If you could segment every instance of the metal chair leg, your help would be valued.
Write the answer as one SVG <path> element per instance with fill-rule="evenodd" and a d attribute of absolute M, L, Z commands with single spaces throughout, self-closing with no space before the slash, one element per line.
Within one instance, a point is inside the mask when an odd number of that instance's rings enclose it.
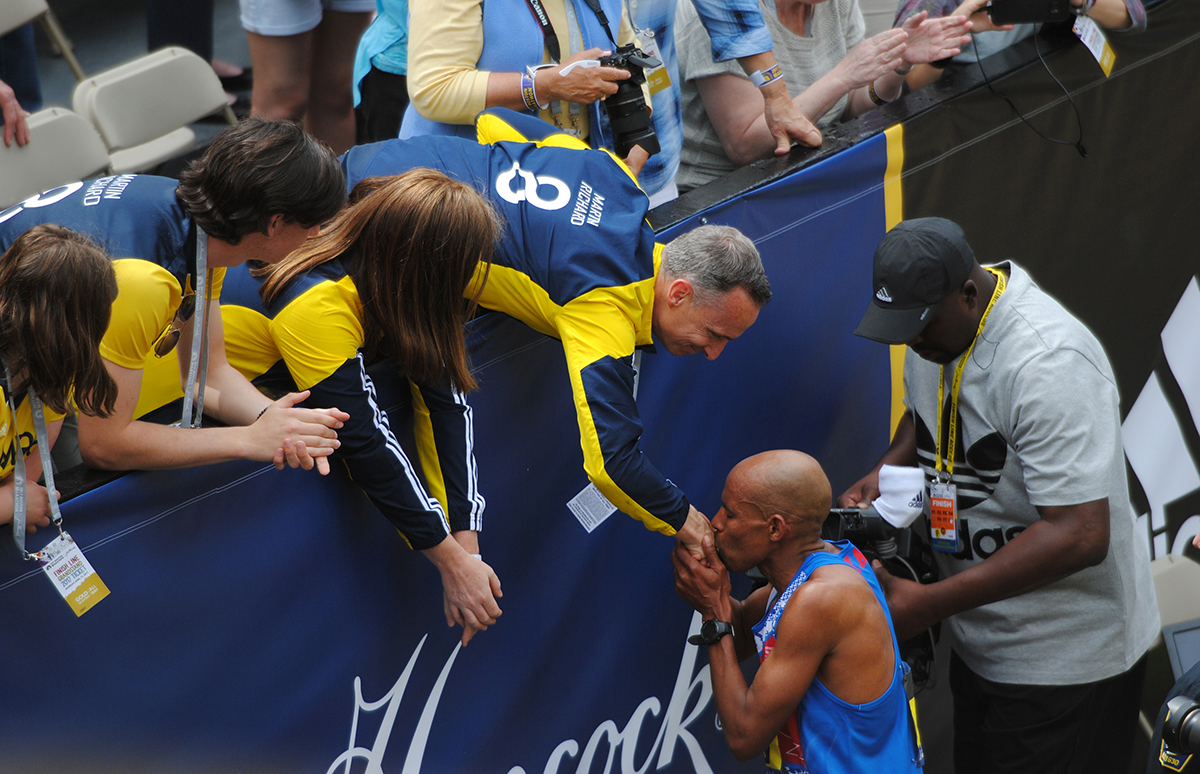
<path fill-rule="evenodd" d="M 39 18 L 48 37 L 59 49 L 78 81 L 83 81 L 87 77 L 73 51 L 73 45 L 66 36 L 52 10 L 47 7 L 46 13 Z"/>

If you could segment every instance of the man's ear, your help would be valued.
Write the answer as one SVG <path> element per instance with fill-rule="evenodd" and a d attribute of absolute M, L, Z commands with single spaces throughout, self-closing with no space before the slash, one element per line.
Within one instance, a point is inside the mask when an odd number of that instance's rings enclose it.
<path fill-rule="evenodd" d="M 767 518 L 767 524 L 769 537 L 773 542 L 777 542 L 785 537 L 788 531 L 788 527 L 787 520 L 780 514 L 776 513 Z"/>
<path fill-rule="evenodd" d="M 963 295 L 963 302 L 969 310 L 974 310 L 979 301 L 979 288 L 973 279 L 968 279 L 963 285 L 960 290 Z"/>
<path fill-rule="evenodd" d="M 668 287 L 667 296 L 667 301 L 670 306 L 677 306 L 692 295 L 693 291 L 692 284 L 687 279 L 679 278 L 672 281 Z"/>
<path fill-rule="evenodd" d="M 286 223 L 284 217 L 281 213 L 276 213 L 270 217 L 266 235 L 269 237 L 273 237 Z"/>

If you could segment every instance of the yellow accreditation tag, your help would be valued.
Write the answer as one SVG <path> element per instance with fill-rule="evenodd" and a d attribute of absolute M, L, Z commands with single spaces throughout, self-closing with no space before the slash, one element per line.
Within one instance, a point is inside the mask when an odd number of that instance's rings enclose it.
<path fill-rule="evenodd" d="M 652 95 L 656 94 L 664 89 L 668 88 L 671 84 L 669 73 L 665 65 L 645 73 L 649 90 Z"/>
<path fill-rule="evenodd" d="M 957 528 L 956 488 L 954 484 L 934 482 L 930 488 L 930 518 L 932 547 L 936 550 L 951 553 L 955 553 L 960 550 Z"/>
<path fill-rule="evenodd" d="M 43 570 L 77 616 L 81 616 L 109 594 L 109 590 L 95 572 L 69 534 L 65 532 L 36 554 Z"/>
<path fill-rule="evenodd" d="M 1099 64 L 1106 78 L 1110 76 L 1115 60 L 1115 54 L 1104 33 L 1096 22 L 1085 16 L 1078 16 L 1073 26 L 1073 30 Z"/>
<path fill-rule="evenodd" d="M 671 85 L 669 73 L 664 63 L 660 67 L 645 71 L 645 75 L 649 92 L 652 96 Z M 636 33 L 639 47 L 645 54 L 658 60 L 663 61 L 659 53 L 653 30 L 647 29 L 638 29 Z"/>

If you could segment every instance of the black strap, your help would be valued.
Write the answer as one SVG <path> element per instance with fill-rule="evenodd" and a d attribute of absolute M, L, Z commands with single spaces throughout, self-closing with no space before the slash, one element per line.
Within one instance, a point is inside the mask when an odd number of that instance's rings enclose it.
<path fill-rule="evenodd" d="M 545 41 L 545 46 L 550 56 L 552 62 L 557 63 L 561 61 L 561 51 L 558 37 L 554 30 L 549 17 L 543 5 L 540 0 L 526 0 L 527 4 L 540 27 Z"/>
<path fill-rule="evenodd" d="M 617 43 L 614 39 L 606 16 L 600 5 L 599 0 L 585 0 L 588 6 L 593 10 L 604 29 L 612 44 L 613 44 L 614 50 L 618 48 Z"/>

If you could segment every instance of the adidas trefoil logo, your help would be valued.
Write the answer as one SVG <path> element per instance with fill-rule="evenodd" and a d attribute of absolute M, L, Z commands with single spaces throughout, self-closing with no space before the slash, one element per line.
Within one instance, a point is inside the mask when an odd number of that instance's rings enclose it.
<path fill-rule="evenodd" d="M 891 303 L 892 299 L 885 287 L 881 286 L 875 294 L 878 299 L 883 302 L 887 303 Z"/>

